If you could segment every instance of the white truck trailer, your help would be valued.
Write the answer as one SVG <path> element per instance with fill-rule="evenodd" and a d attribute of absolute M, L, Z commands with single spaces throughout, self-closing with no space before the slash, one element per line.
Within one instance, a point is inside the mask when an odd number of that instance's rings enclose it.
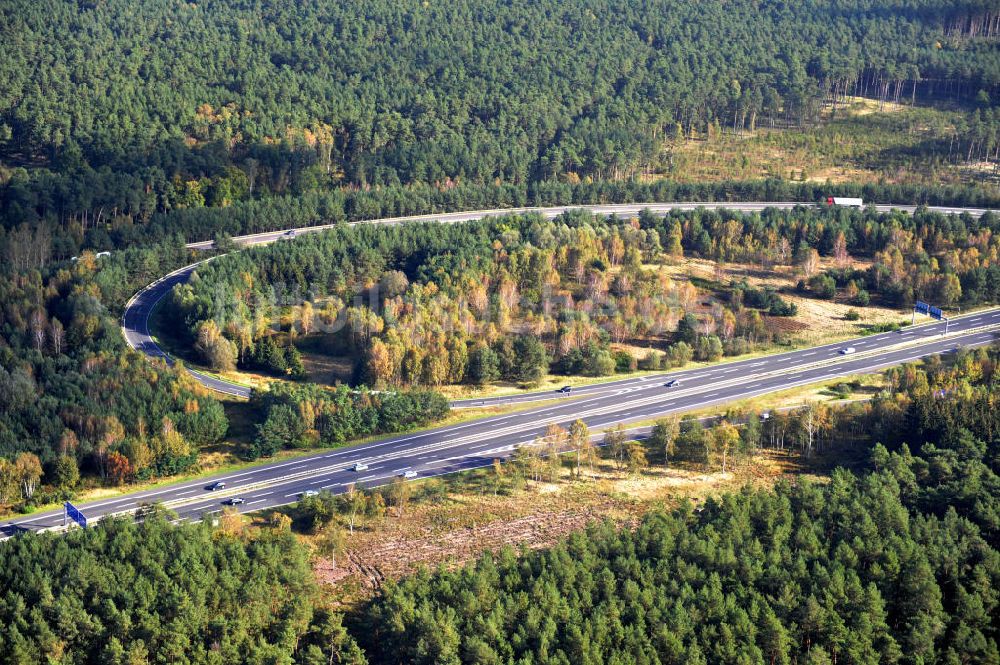
<path fill-rule="evenodd" d="M 831 206 L 835 205 L 847 207 L 864 208 L 864 203 L 861 198 L 841 197 L 827 197 L 827 205 Z"/>

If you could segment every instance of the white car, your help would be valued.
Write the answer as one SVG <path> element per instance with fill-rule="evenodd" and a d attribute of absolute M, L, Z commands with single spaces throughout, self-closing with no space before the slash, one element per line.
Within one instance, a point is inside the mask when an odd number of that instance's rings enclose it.
<path fill-rule="evenodd" d="M 299 495 L 303 498 L 314 497 L 318 495 L 318 492 L 315 490 L 307 490 L 303 492 Z"/>
<path fill-rule="evenodd" d="M 848 346 L 850 347 L 845 347 L 841 349 L 839 353 L 842 355 L 847 355 L 852 354 L 856 352 L 856 348 L 852 347 Z"/>
<path fill-rule="evenodd" d="M 401 474 L 401 477 L 408 479 L 416 478 L 418 476 L 418 472 L 414 470 L 407 470 Z"/>
<path fill-rule="evenodd" d="M 362 462 L 358 462 L 352 467 L 354 472 L 359 472 L 368 470 L 368 465 Z"/>
<path fill-rule="evenodd" d="M 245 503 L 245 499 L 241 497 L 233 497 L 225 501 L 226 504 L 232 506 L 241 505 Z"/>

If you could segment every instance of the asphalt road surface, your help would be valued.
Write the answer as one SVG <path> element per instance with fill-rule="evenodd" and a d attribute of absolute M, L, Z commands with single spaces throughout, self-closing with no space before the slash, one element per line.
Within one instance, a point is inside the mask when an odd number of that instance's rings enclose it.
<path fill-rule="evenodd" d="M 156 342 L 149 329 L 149 318 L 157 303 L 170 294 L 175 285 L 185 283 L 193 271 L 208 260 L 186 266 L 163 277 L 149 285 L 134 295 L 125 306 L 122 319 L 122 331 L 128 345 L 152 358 L 161 358 L 171 365 L 175 362 Z M 246 398 L 250 396 L 250 389 L 189 368 L 186 369 L 194 378 L 207 387 L 221 393 Z"/>
<path fill-rule="evenodd" d="M 950 321 L 948 336 L 944 336 L 944 323 L 933 323 L 845 342 L 704 368 L 580 388 L 563 401 L 450 426 L 396 436 L 287 461 L 79 505 L 90 521 L 111 514 L 130 512 L 145 503 L 157 502 L 176 512 L 180 519 L 191 520 L 220 513 L 233 496 L 243 500 L 236 508 L 248 512 L 295 503 L 304 492 L 326 490 L 339 494 L 352 482 L 359 488 L 383 485 L 411 470 L 419 479 L 490 465 L 494 459 L 510 456 L 517 445 L 533 441 L 550 422 L 566 426 L 580 418 L 593 430 L 618 423 L 638 422 L 664 415 L 728 402 L 837 377 L 870 372 L 923 357 L 991 343 L 1000 336 L 1000 309 L 973 313 Z M 64 522 L 61 510 L 30 515 L 0 526 L 0 538 L 9 537 L 23 530 L 59 527 Z M 226 482 L 226 489 L 212 492 L 208 487 L 216 481 Z M 679 386 L 665 387 L 668 379 L 679 379 Z M 354 470 L 357 463 L 368 465 L 364 470 Z M 853 353 L 841 353 L 850 346 Z"/>
<path fill-rule="evenodd" d="M 350 223 L 355 224 L 377 223 L 386 224 L 427 221 L 450 223 L 474 220 L 492 216 L 527 213 L 537 213 L 546 218 L 553 218 L 571 210 L 584 210 L 601 215 L 634 215 L 644 210 L 657 214 L 666 214 L 672 211 L 694 210 L 699 208 L 712 209 L 724 209 L 746 212 L 757 212 L 769 208 L 790 209 L 800 206 L 812 206 L 816 204 L 805 202 L 774 202 L 752 203 L 724 202 L 677 202 L 663 203 L 606 204 L 511 208 L 435 214 L 368 220 Z M 262 244 L 285 238 L 292 238 L 304 233 L 316 232 L 331 228 L 338 224 L 329 224 L 279 231 L 273 231 L 234 237 L 233 241 L 240 245 Z M 977 217 L 985 213 L 987 209 L 931 206 L 926 210 L 947 214 L 968 214 Z M 912 214 L 918 206 L 892 205 L 873 205 L 880 212 L 899 210 Z M 213 240 L 188 243 L 190 249 L 209 249 L 213 247 Z"/>
<path fill-rule="evenodd" d="M 426 221 L 453 223 L 517 213 L 537 213 L 546 218 L 554 218 L 568 211 L 581 209 L 602 215 L 634 215 L 644 210 L 663 215 L 675 210 L 692 210 L 700 208 L 755 212 L 770 208 L 788 209 L 811 204 L 790 202 L 750 203 L 700 202 L 683 203 L 651 203 L 542 207 L 485 210 L 380 219 L 357 222 L 351 224 L 393 224 Z M 122 320 L 123 335 L 130 346 L 156 358 L 162 358 L 170 365 L 173 361 L 154 340 L 149 329 L 149 317 L 156 304 L 169 293 L 175 285 L 186 281 L 200 262 L 180 269 L 158 280 L 135 295 L 126 306 Z M 246 246 L 271 243 L 281 239 L 292 239 L 300 235 L 330 229 L 338 224 L 331 224 L 246 235 L 232 238 L 237 245 Z M 188 368 L 194 378 L 210 389 L 232 396 L 247 398 L 251 392 L 249 388 Z M 949 207 L 930 207 L 926 209 L 944 214 L 967 214 L 977 217 L 985 213 L 986 209 Z M 875 205 L 875 209 L 885 212 L 895 209 L 912 214 L 917 206 Z M 201 241 L 187 244 L 191 249 L 212 249 L 214 241 Z M 527 396 L 526 400 L 531 401 L 539 398 Z M 468 404 L 456 403 L 459 407 Z"/>

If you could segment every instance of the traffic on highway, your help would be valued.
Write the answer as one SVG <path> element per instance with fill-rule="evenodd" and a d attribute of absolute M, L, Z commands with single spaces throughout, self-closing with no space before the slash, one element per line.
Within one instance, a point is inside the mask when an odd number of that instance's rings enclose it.
<path fill-rule="evenodd" d="M 610 425 L 645 421 L 660 416 L 738 400 L 834 378 L 869 372 L 928 356 L 991 343 L 999 336 L 1000 308 L 950 319 L 947 336 L 942 321 L 824 346 L 678 372 L 645 376 L 574 389 L 564 400 L 512 413 L 396 436 L 241 471 L 79 505 L 90 520 L 113 514 L 133 512 L 148 503 L 159 503 L 175 512 L 179 519 L 190 520 L 215 515 L 228 506 L 246 512 L 292 504 L 308 492 L 344 492 L 348 486 L 373 487 L 392 482 L 394 478 L 419 479 L 485 466 L 511 455 L 517 446 L 535 440 L 551 422 L 565 426 L 580 418 L 595 432 Z M 8 537 L 20 530 L 60 528 L 63 518 L 61 510 L 29 516 L 0 527 L 0 537 Z M 521 400 L 552 399 L 553 392 L 521 396 Z M 854 353 L 841 354 L 846 347 L 854 347 Z"/>
<path fill-rule="evenodd" d="M 809 204 L 797 202 L 738 203 L 712 202 L 689 202 L 685 203 L 652 203 L 541 207 L 485 210 L 380 219 L 356 222 L 350 224 L 393 224 L 421 222 L 456 223 L 503 215 L 532 213 L 550 219 L 572 210 L 582 210 L 601 215 L 635 215 L 645 210 L 653 214 L 664 215 L 674 211 L 685 211 L 699 209 L 726 209 L 743 212 L 759 212 L 768 208 L 789 209 Z M 129 346 L 155 358 L 161 358 L 172 364 L 172 359 L 156 342 L 149 328 L 150 317 L 157 304 L 178 284 L 185 283 L 203 260 L 174 271 L 136 293 L 126 305 L 122 319 L 122 332 Z M 292 239 L 302 234 L 313 233 L 333 228 L 337 223 L 286 230 L 272 231 L 235 237 L 231 240 L 238 246 L 251 246 Z M 250 396 L 251 389 L 209 374 L 188 368 L 188 372 L 197 380 L 210 389 L 231 396 L 246 398 Z M 977 218 L 986 213 L 986 208 L 928 207 L 927 210 L 944 214 L 967 214 Z M 911 214 L 917 210 L 916 206 L 872 205 L 879 212 L 901 210 Z M 214 248 L 214 241 L 201 241 L 187 244 L 190 249 L 208 250 Z M 525 396 L 525 402 L 544 398 Z"/>
<path fill-rule="evenodd" d="M 517 446 L 534 441 L 551 422 L 565 426 L 580 418 L 595 432 L 612 424 L 644 422 L 660 416 L 738 400 L 833 378 L 869 372 L 932 355 L 992 343 L 1000 330 L 1000 308 L 831 344 L 698 368 L 547 391 L 454 401 L 453 408 L 517 405 L 520 411 L 404 434 L 226 474 L 91 502 L 79 506 L 89 519 L 134 512 L 151 503 L 163 504 L 184 521 L 217 514 L 227 507 L 246 512 L 290 504 L 323 490 L 339 493 L 349 486 L 374 487 L 397 479 L 419 479 L 485 466 L 511 455 Z M 490 210 L 372 221 L 389 224 L 416 221 L 461 222 L 493 215 L 533 212 L 550 218 L 579 207 L 597 214 L 632 215 L 645 209 L 657 215 L 704 206 L 754 212 L 768 207 L 791 208 L 801 203 L 694 203 L 610 205 Z M 185 283 L 202 261 L 171 272 L 134 295 L 125 308 L 121 324 L 127 344 L 151 357 L 173 361 L 157 343 L 148 325 L 156 305 L 178 284 Z M 61 528 L 63 511 L 48 511 L 0 525 L 0 539 L 25 530 Z M 328 228 L 322 226 L 254 234 L 233 239 L 240 246 L 266 243 Z M 249 397 L 250 389 L 189 368 L 195 378 L 209 388 L 232 396 Z M 987 211 L 975 209 L 933 208 L 939 212 L 980 215 Z M 194 249 L 211 248 L 211 241 L 189 244 Z M 913 207 L 894 207 L 912 213 Z"/>
<path fill-rule="evenodd" d="M 486 465 L 510 455 L 517 446 L 534 440 L 550 422 L 565 426 L 581 418 L 595 431 L 608 425 L 638 422 L 660 416 L 732 401 L 836 377 L 867 372 L 934 354 L 993 342 L 1000 319 L 1000 310 L 989 310 L 939 322 L 859 338 L 850 341 L 698 368 L 572 387 L 452 402 L 453 408 L 518 405 L 523 411 L 397 436 L 211 478 L 133 493 L 80 506 L 90 518 L 135 511 L 150 503 L 160 503 L 177 513 L 179 519 L 195 519 L 219 513 L 225 506 L 246 512 L 289 504 L 322 490 L 341 492 L 350 485 L 365 487 L 386 484 L 396 478 L 410 479 L 425 478 Z M 478 211 L 375 220 L 369 223 L 393 224 L 416 221 L 452 223 L 511 213 L 535 213 L 550 218 L 579 207 L 596 214 L 632 215 L 646 209 L 655 214 L 705 207 L 757 212 L 767 207 L 790 208 L 803 204 L 782 201 L 777 203 L 685 203 L 606 205 Z M 121 329 L 129 346 L 172 364 L 173 360 L 157 343 L 149 327 L 152 311 L 174 287 L 187 281 L 204 260 L 171 272 L 135 294 L 125 307 Z M 0 529 L 0 539 L 24 529 L 59 528 L 63 513 L 54 511 L 13 521 Z M 330 225 L 253 234 L 232 239 L 239 246 L 262 244 L 322 230 Z M 190 368 L 191 374 L 207 388 L 232 396 L 248 398 L 251 389 Z M 934 208 L 937 212 L 982 215 L 985 209 Z M 191 249 L 211 249 L 212 241 L 188 244 Z M 916 208 L 903 206 L 895 208 L 910 212 Z M 875 206 L 886 211 L 894 207 Z"/>

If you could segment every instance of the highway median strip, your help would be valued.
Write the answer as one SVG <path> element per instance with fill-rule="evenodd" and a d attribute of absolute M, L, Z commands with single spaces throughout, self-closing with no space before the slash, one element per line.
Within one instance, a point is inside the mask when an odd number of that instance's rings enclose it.
<path fill-rule="evenodd" d="M 873 357 L 891 350 L 896 351 L 919 345 L 927 340 L 914 339 L 867 352 L 832 358 L 785 370 L 772 370 L 734 379 L 713 382 L 706 385 L 665 393 L 660 393 L 643 399 L 629 401 L 627 408 L 631 410 L 665 401 L 701 395 L 707 398 L 715 398 L 722 389 L 743 384 L 749 379 L 755 379 L 758 387 L 762 379 L 780 377 L 793 372 L 798 376 L 805 370 Z M 216 495 L 223 498 L 251 492 L 266 487 L 276 487 L 308 477 L 349 470 L 341 462 L 306 471 L 223 491 Z M 406 454 L 411 455 L 446 450 L 451 447 L 478 442 L 482 435 L 472 434 L 407 449 Z M 621 413 L 623 404 L 597 407 L 574 414 L 572 418 L 590 418 Z M 399 455 L 393 451 L 369 457 L 355 457 L 349 462 L 361 462 L 370 465 L 394 459 Z M 950 334 L 939 339 L 945 339 L 958 336 L 964 337 L 1000 327 L 1000 323 L 983 326 Z M 515 425 L 492 430 L 489 435 L 493 437 L 511 434 L 524 430 L 523 426 Z M 176 506 L 203 500 L 205 497 L 183 497 L 162 503 L 166 506 Z M 835 372 L 831 375 L 791 381 L 788 386 L 808 384 L 835 377 L 839 374 Z M 388 440 L 385 444 L 398 443 L 401 440 Z M 765 387 L 760 392 L 770 392 L 773 388 Z M 434 434 L 432 431 L 411 438 Z M 457 457 L 468 457 L 467 453 Z M 888 364 L 898 364 L 894 360 Z M 545 415 L 545 410 L 537 415 Z M 442 460 L 432 460 L 436 464 Z M 548 409 L 556 410 L 557 406 Z"/>
<path fill-rule="evenodd" d="M 572 414 L 555 414 L 559 421 L 580 418 L 593 418 L 618 414 L 624 409 L 629 413 L 638 408 L 681 398 L 701 395 L 707 398 L 714 398 L 721 389 L 745 384 L 747 380 L 756 380 L 748 396 L 770 392 L 776 388 L 770 387 L 760 388 L 761 379 L 772 378 L 793 374 L 796 378 L 784 387 L 814 383 L 843 374 L 836 371 L 828 375 L 799 379 L 805 370 L 872 358 L 892 352 L 958 337 L 965 338 L 996 330 L 1000 323 L 990 323 L 964 330 L 952 330 L 945 334 L 934 334 L 930 336 L 909 336 L 898 343 L 845 356 L 838 356 L 786 369 L 774 369 L 722 381 L 717 381 L 701 386 L 663 393 L 617 405 L 603 405 Z M 400 451 L 391 451 L 366 458 L 357 451 L 351 451 L 351 458 L 315 469 L 307 469 L 297 473 L 224 490 L 208 495 L 191 495 L 199 488 L 183 487 L 184 495 L 159 503 L 151 496 L 149 503 L 158 503 L 168 508 L 217 499 L 222 500 L 266 488 L 277 487 L 320 475 L 348 471 L 350 462 L 361 461 L 371 464 L 381 461 L 390 461 L 398 457 Z M 403 452 L 408 455 L 436 452 L 444 453 L 455 446 L 477 442 L 484 434 L 472 434 L 407 449 Z M 499 447 L 473 454 L 467 451 L 459 455 L 428 461 L 424 466 L 434 466 L 453 460 L 488 455 L 499 451 L 510 450 L 524 442 Z M 143 497 L 124 497 L 91 507 L 122 502 L 135 502 L 135 507 L 110 512 L 104 516 L 134 514 L 145 502 Z M 524 425 L 514 425 L 490 431 L 487 436 L 493 437 L 515 434 L 524 430 Z M 442 433 L 432 430 L 401 439 L 389 439 L 375 445 L 397 445 L 405 441 Z M 912 358 L 888 360 L 883 366 L 913 361 L 930 353 L 917 353 Z M 489 419 L 447 428 L 445 432 L 490 423 Z M 545 408 L 537 414 L 544 423 L 546 413 L 558 410 L 563 404 Z M 601 397 L 591 397 L 574 402 L 580 407 L 590 402 L 606 399 L 605 395 Z M 42 530 L 60 530 L 61 525 Z M 505 417 L 493 422 L 507 421 L 510 417 Z M 650 384 L 648 388 L 656 388 L 660 386 Z M 300 458 L 297 468 L 301 468 L 302 462 Z M 339 454 L 335 453 L 323 457 L 332 457 Z M 916 328 L 907 332 L 919 332 Z M 331 488 L 341 483 L 332 483 Z M 622 390 L 626 393 L 632 390 Z"/>

